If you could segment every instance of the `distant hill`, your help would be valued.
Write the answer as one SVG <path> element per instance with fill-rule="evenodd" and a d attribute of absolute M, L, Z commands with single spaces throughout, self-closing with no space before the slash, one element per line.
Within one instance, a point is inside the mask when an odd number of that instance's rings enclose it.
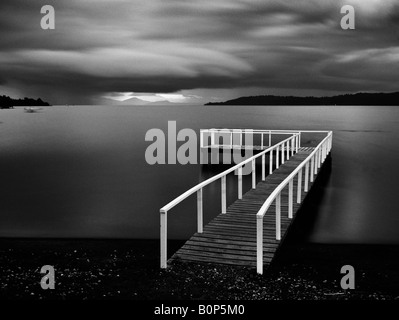
<path fill-rule="evenodd" d="M 146 101 L 138 98 L 132 97 L 134 98 L 126 99 L 128 100 L 119 101 L 107 98 L 103 98 L 100 102 L 100 104 L 107 105 L 128 106 L 136 106 L 134 105 L 141 106 L 145 105 L 150 106 L 156 106 L 177 105 L 181 105 L 178 103 L 174 103 L 170 102 L 167 100 L 158 101 L 154 102 Z"/>
<path fill-rule="evenodd" d="M 35 99 L 25 97 L 24 99 L 14 99 L 8 96 L 4 95 L 0 96 L 0 108 L 11 108 L 15 106 L 50 106 L 50 104 L 46 102 L 43 101 L 39 98 L 35 100 Z"/>
<path fill-rule="evenodd" d="M 243 97 L 223 102 L 209 102 L 204 105 L 390 105 L 395 106 L 399 105 L 399 92 L 395 92 L 393 93 L 361 93 L 340 95 L 328 97 L 312 97 L 281 96 L 267 95 Z"/>

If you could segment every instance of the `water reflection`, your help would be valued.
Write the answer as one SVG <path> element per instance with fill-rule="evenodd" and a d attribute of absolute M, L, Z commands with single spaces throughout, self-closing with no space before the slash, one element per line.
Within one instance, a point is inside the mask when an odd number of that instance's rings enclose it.
<path fill-rule="evenodd" d="M 334 130 L 331 170 L 331 176 L 322 189 L 324 194 L 311 206 L 318 209 L 311 228 L 304 237 L 310 242 L 375 243 L 399 243 L 399 217 L 397 213 L 397 193 L 396 178 L 399 174 L 397 143 L 399 136 L 399 107 L 348 107 L 344 106 L 330 107 L 217 106 L 207 107 L 114 107 L 88 106 L 84 107 L 53 107 L 31 115 L 19 110 L 1 110 L 0 139 L 0 175 L 2 179 L 0 186 L 0 237 L 82 237 L 107 238 L 157 238 L 159 234 L 159 208 L 202 180 L 226 168 L 221 166 L 181 165 L 147 165 L 144 156 L 148 143 L 143 139 L 150 128 L 159 128 L 167 132 L 167 120 L 177 121 L 178 129 L 190 128 L 199 133 L 200 128 L 224 127 L 228 128 Z M 195 197 L 190 197 L 170 213 L 168 232 L 172 238 L 186 239 L 196 230 Z M 216 183 L 204 189 L 204 195 L 208 200 L 204 207 L 204 221 L 208 221 L 220 208 L 220 183 Z M 237 198 L 237 177 L 232 174 L 227 177 L 228 204 Z M 244 179 L 244 190 L 250 189 L 250 179 Z M 303 136 L 304 144 L 313 144 L 312 139 Z"/>

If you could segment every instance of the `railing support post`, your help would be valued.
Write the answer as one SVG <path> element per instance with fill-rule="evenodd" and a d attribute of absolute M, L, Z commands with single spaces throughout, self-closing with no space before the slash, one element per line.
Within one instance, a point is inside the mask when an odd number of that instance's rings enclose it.
<path fill-rule="evenodd" d="M 290 140 L 287 141 L 286 152 L 286 157 L 287 161 L 288 161 L 290 157 L 289 153 L 290 155 L 290 149 L 289 151 L 290 147 L 289 149 Z"/>
<path fill-rule="evenodd" d="M 242 199 L 242 167 L 239 167 L 238 170 L 238 199 Z"/>
<path fill-rule="evenodd" d="M 323 146 L 321 146 L 319 150 L 319 158 L 318 167 L 321 168 L 322 160 L 322 154 L 323 148 L 322 150 Z"/>
<path fill-rule="evenodd" d="M 315 155 L 313 155 L 311 159 L 310 174 L 310 182 L 313 182 L 314 174 L 315 160 L 314 162 Z"/>
<path fill-rule="evenodd" d="M 276 198 L 276 240 L 281 240 L 281 193 L 279 193 Z"/>
<path fill-rule="evenodd" d="M 255 159 L 251 161 L 252 163 L 252 189 L 256 189 L 256 164 Z"/>
<path fill-rule="evenodd" d="M 293 180 L 292 178 L 289 182 L 289 192 L 288 209 L 288 216 L 291 220 L 293 217 Z"/>
<path fill-rule="evenodd" d="M 269 174 L 272 174 L 273 170 L 273 150 L 270 151 L 269 160 Z"/>
<path fill-rule="evenodd" d="M 295 144 L 295 140 L 296 140 L 295 136 L 294 136 L 291 141 L 291 156 L 293 156 L 295 151 L 295 146 L 294 148 Z"/>
<path fill-rule="evenodd" d="M 221 178 L 221 204 L 222 210 L 221 210 L 224 215 L 226 212 L 226 179 L 226 175 Z"/>
<path fill-rule="evenodd" d="M 309 161 L 308 161 L 305 166 L 305 177 L 304 192 L 308 192 L 309 180 Z"/>
<path fill-rule="evenodd" d="M 321 161 L 321 147 L 320 147 L 317 152 L 318 154 L 317 169 L 321 168 L 320 167 Z"/>
<path fill-rule="evenodd" d="M 257 216 L 257 273 L 259 274 L 263 274 L 263 216 Z"/>
<path fill-rule="evenodd" d="M 301 203 L 301 196 L 302 180 L 302 168 L 301 168 L 298 173 L 298 177 L 297 192 L 297 202 L 298 204 Z"/>
<path fill-rule="evenodd" d="M 276 169 L 280 168 L 279 167 L 279 146 L 277 146 L 276 151 Z"/>
<path fill-rule="evenodd" d="M 265 181 L 265 170 L 266 172 L 265 163 L 265 154 L 263 154 L 262 157 L 262 181 Z"/>
<path fill-rule="evenodd" d="M 203 231 L 203 192 L 202 188 L 197 191 L 197 231 L 198 233 L 202 233 Z"/>
<path fill-rule="evenodd" d="M 167 268 L 167 211 L 160 211 L 160 248 L 161 252 L 160 257 L 160 267 L 164 269 Z"/>
<path fill-rule="evenodd" d="M 281 148 L 281 159 L 283 165 L 285 162 L 284 146 L 284 143 L 282 143 Z"/>
<path fill-rule="evenodd" d="M 212 148 L 215 144 L 215 131 L 212 130 L 211 135 L 211 146 Z"/>
<path fill-rule="evenodd" d="M 264 138 L 264 135 L 265 134 L 261 133 L 261 148 L 263 151 L 264 140 L 263 142 Z"/>

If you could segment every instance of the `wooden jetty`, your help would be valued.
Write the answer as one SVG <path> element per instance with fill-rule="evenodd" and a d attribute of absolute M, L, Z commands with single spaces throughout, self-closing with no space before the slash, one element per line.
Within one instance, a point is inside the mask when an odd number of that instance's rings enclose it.
<path fill-rule="evenodd" d="M 173 254 L 169 261 L 177 259 L 185 261 L 214 263 L 253 267 L 257 267 L 257 272 L 262 274 L 264 265 L 270 264 L 291 223 L 312 185 L 319 170 L 331 150 L 332 144 L 332 132 L 325 130 L 325 137 L 314 147 L 301 147 L 301 135 L 305 131 L 288 131 L 258 130 L 260 134 L 268 136 L 268 145 L 264 146 L 262 137 L 260 146 L 256 146 L 257 150 L 262 149 L 260 153 L 213 177 L 200 183 L 177 198 L 161 209 L 161 268 L 167 268 L 167 213 L 176 205 L 192 194 L 197 193 L 197 231 L 177 252 Z M 221 213 L 217 216 L 204 227 L 202 220 L 202 189 L 207 185 L 216 181 L 221 181 Z M 226 175 L 237 171 L 238 183 L 238 199 L 227 207 L 226 200 Z M 209 130 L 201 130 L 201 148 L 215 148 L 219 128 Z M 242 172 L 243 166 L 252 163 L 252 188 L 244 194 L 242 190 Z M 262 173 L 262 180 L 257 183 L 255 172 L 257 161 L 261 163 Z M 229 143 L 220 145 L 224 148 L 233 147 L 233 135 L 237 132 L 232 128 Z M 282 131 L 285 135 L 283 139 L 275 144 L 271 144 L 273 135 L 281 135 Z M 204 145 L 205 135 L 211 133 L 210 145 Z M 270 174 L 266 176 L 266 165 Z M 268 165 L 265 161 L 268 154 Z M 225 128 L 221 134 L 226 134 Z"/>

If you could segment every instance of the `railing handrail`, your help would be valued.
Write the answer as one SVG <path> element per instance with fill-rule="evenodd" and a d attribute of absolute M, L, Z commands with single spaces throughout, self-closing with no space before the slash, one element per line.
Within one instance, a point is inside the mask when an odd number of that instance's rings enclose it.
<path fill-rule="evenodd" d="M 239 132 L 249 131 L 258 133 L 267 133 L 271 132 L 271 133 L 275 132 L 278 134 L 289 134 L 302 132 L 303 133 L 328 133 L 332 131 L 326 130 L 305 130 L 297 129 L 299 130 L 289 129 L 285 130 L 277 129 L 242 129 L 234 128 L 236 129 L 222 128 L 220 129 L 216 128 L 212 128 L 210 129 L 200 129 L 200 132 L 225 131 L 230 133 L 233 131 L 241 131 Z"/>
<path fill-rule="evenodd" d="M 296 132 L 292 131 L 292 136 L 272 146 L 249 158 L 222 172 L 206 180 L 199 183 L 171 201 L 160 209 L 160 213 L 165 213 L 184 200 L 188 197 L 209 184 L 242 167 L 246 164 L 271 151 L 272 151 L 281 145 L 300 135 L 300 132 Z"/>
<path fill-rule="evenodd" d="M 296 167 L 294 171 L 279 184 L 273 191 L 265 201 L 264 203 L 257 213 L 257 218 L 263 218 L 268 209 L 273 202 L 282 191 L 288 184 L 298 173 L 306 164 L 308 162 L 309 162 L 319 149 L 326 141 L 332 134 L 332 131 L 327 131 L 328 135 L 322 140 L 310 154 L 300 165 Z"/>
<path fill-rule="evenodd" d="M 293 131 L 285 130 L 270 130 L 250 129 L 219 129 L 213 128 L 211 129 L 201 129 L 200 132 L 204 132 L 215 133 L 213 132 L 222 133 L 243 133 L 247 132 L 263 134 L 290 134 L 297 133 L 300 131 L 291 130 Z"/>

